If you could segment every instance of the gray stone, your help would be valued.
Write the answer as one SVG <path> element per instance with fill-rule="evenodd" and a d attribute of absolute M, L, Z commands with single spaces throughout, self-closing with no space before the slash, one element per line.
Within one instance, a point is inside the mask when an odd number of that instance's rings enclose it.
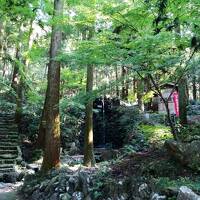
<path fill-rule="evenodd" d="M 33 171 L 38 172 L 40 167 L 39 165 L 35 164 L 27 164 L 26 168 L 28 169 L 35 170 Z"/>
<path fill-rule="evenodd" d="M 35 171 L 31 169 L 27 169 L 29 170 L 26 170 L 26 174 L 31 175 L 35 174 Z"/>
<path fill-rule="evenodd" d="M 189 188 L 185 186 L 181 186 L 179 190 L 179 191 L 178 195 L 177 200 L 200 200 L 200 196 L 199 196 L 196 194 Z"/>
<path fill-rule="evenodd" d="M 151 198 L 151 200 L 165 200 L 166 198 L 166 196 L 162 195 L 162 196 L 156 193 L 154 193 Z"/>
<path fill-rule="evenodd" d="M 145 183 L 144 183 L 140 185 L 138 190 L 139 194 L 140 197 L 144 199 L 148 199 L 150 195 L 150 192 L 147 184 Z"/>
<path fill-rule="evenodd" d="M 69 154 L 70 155 L 76 155 L 79 151 L 80 150 L 76 147 L 76 143 L 74 142 L 72 142 L 70 147 Z"/>
<path fill-rule="evenodd" d="M 9 172 L 11 173 L 4 174 L 3 177 L 3 181 L 7 183 L 13 183 L 17 182 L 18 176 L 19 178 L 19 173 L 17 172 Z"/>
<path fill-rule="evenodd" d="M 81 192 L 74 192 L 72 195 L 72 200 L 83 200 L 84 198 L 84 194 Z"/>
<path fill-rule="evenodd" d="M 72 196 L 67 193 L 63 194 L 60 194 L 59 199 L 60 200 L 71 200 L 72 197 L 70 197 Z"/>

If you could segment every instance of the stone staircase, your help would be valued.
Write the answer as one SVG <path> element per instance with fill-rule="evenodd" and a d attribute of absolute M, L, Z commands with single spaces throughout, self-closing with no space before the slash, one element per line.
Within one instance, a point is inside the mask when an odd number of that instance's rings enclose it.
<path fill-rule="evenodd" d="M 1 178 L 4 174 L 8 174 L 14 172 L 15 172 L 15 168 L 17 163 L 21 161 L 21 151 L 19 145 L 20 139 L 19 141 L 18 129 L 16 124 L 15 124 L 13 115 L 5 114 L 0 114 L 0 176 Z"/>

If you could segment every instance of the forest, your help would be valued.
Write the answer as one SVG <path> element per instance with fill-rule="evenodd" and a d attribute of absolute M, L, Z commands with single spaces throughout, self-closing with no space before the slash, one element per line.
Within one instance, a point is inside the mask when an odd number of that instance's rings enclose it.
<path fill-rule="evenodd" d="M 194 0 L 8 0 L 0 0 L 0 200 L 200 200 L 200 17 L 200 0 Z"/>

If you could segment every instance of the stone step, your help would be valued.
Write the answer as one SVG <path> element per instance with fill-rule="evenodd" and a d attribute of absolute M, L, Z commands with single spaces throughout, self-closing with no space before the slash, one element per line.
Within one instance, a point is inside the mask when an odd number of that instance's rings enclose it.
<path fill-rule="evenodd" d="M 18 132 L 16 131 L 5 131 L 7 130 L 1 131 L 0 129 L 0 136 L 1 134 L 6 135 L 18 135 Z"/>
<path fill-rule="evenodd" d="M 14 132 L 18 132 L 18 129 L 14 128 L 7 128 L 3 127 L 5 128 L 0 128 L 0 132 L 7 132 L 5 133 Z"/>
<path fill-rule="evenodd" d="M 18 125 L 11 121 L 0 121 L 0 127 L 7 126 L 5 127 L 12 126 L 10 127 L 15 127 Z"/>
<path fill-rule="evenodd" d="M 18 146 L 18 142 L 15 142 L 3 141 L 0 140 L 0 146 L 16 146 L 14 147 Z"/>
<path fill-rule="evenodd" d="M 11 154 L 7 153 L 8 154 L 0 154 L 0 159 L 14 159 L 18 157 L 19 156 L 15 154 Z"/>
<path fill-rule="evenodd" d="M 2 117 L 10 117 L 8 116 L 14 117 L 14 113 L 7 113 L 3 112 L 5 113 L 1 112 L 0 115 Z"/>
<path fill-rule="evenodd" d="M 7 125 L 3 124 L 4 125 L 0 124 L 0 131 L 1 129 L 6 130 L 18 130 L 18 127 L 14 125 L 10 125 L 6 124 Z"/>
<path fill-rule="evenodd" d="M 19 140 L 14 138 L 15 139 L 11 138 L 1 138 L 0 140 L 1 142 L 0 143 L 3 142 L 4 143 L 8 143 L 6 144 L 11 143 L 14 145 L 15 145 L 19 143 Z"/>
<path fill-rule="evenodd" d="M 18 132 L 18 129 L 16 128 L 11 128 L 13 127 L 8 128 L 7 126 L 7 128 L 3 127 L 0 127 L 0 131 L 6 132 L 4 131 L 9 132 Z"/>
<path fill-rule="evenodd" d="M 0 117 L 0 121 L 3 123 L 4 122 L 11 122 L 15 124 L 15 120 L 12 118 L 4 118 Z"/>
<path fill-rule="evenodd" d="M 0 140 L 3 139 L 17 139 L 20 137 L 18 135 L 8 134 L 9 135 L 4 134 L 0 134 Z"/>
<path fill-rule="evenodd" d="M 7 154 L 18 154 L 18 150 L 16 149 L 14 150 L 10 149 L 12 150 L 8 149 L 10 150 L 0 150 L 0 155 Z"/>
<path fill-rule="evenodd" d="M 0 132 L 6 133 L 13 132 L 18 132 L 18 130 L 14 128 L 13 129 L 11 128 L 7 128 L 1 129 L 0 127 Z"/>
<path fill-rule="evenodd" d="M 0 144 L 0 150 L 17 150 L 17 146 L 1 146 Z"/>
<path fill-rule="evenodd" d="M 1 164 L 0 166 L 0 170 L 1 169 L 14 168 L 14 164 Z"/>
<path fill-rule="evenodd" d="M 7 126 L 17 127 L 17 124 L 13 123 L 9 123 L 0 121 L 0 127 L 5 127 L 3 126 L 9 127 Z"/>
<path fill-rule="evenodd" d="M 10 172 L 14 172 L 15 171 L 14 168 L 7 168 L 3 169 L 0 169 L 0 173 L 5 174 Z"/>
<path fill-rule="evenodd" d="M 0 117 L 1 122 L 5 122 L 6 121 L 14 123 L 16 123 L 15 120 L 16 119 L 10 118 L 6 118 Z"/>
<path fill-rule="evenodd" d="M 5 164 L 16 164 L 16 160 L 14 159 L 0 159 L 0 165 Z"/>
<path fill-rule="evenodd" d="M 16 126 L 18 125 L 13 121 L 9 120 L 6 120 L 2 121 L 1 119 L 0 124 L 4 125 L 8 125 Z M 8 124 L 8 123 L 9 123 L 10 124 Z"/>

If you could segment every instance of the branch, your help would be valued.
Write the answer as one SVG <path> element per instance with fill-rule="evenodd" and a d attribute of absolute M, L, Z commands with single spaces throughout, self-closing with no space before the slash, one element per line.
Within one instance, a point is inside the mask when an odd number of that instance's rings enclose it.
<path fill-rule="evenodd" d="M 149 77 L 158 94 L 160 96 L 164 103 L 166 103 L 166 101 L 163 96 L 161 91 L 160 90 L 158 85 L 155 81 L 152 75 L 150 74 L 149 73 Z"/>

